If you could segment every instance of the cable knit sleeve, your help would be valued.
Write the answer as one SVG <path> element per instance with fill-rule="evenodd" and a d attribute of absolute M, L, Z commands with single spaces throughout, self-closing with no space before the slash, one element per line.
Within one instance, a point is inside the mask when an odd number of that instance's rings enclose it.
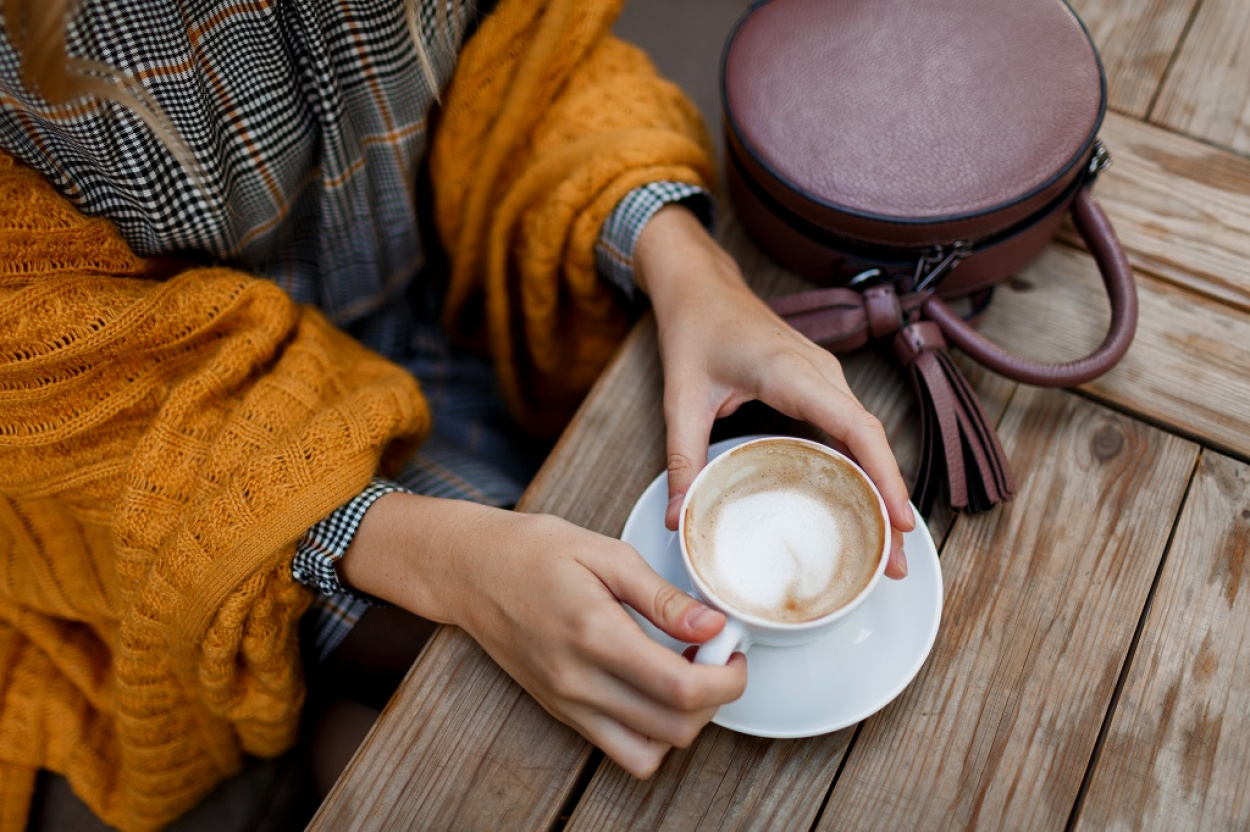
<path fill-rule="evenodd" d="M 119 828 L 150 829 L 166 824 L 240 766 L 242 753 L 275 755 L 294 742 L 303 695 L 296 632 L 310 592 L 292 580 L 291 563 L 297 538 L 410 449 L 427 428 L 428 410 L 412 378 L 333 328 L 317 311 L 296 305 L 272 283 L 224 268 L 188 268 L 134 257 L 110 223 L 82 217 L 35 173 L 0 155 L 0 582 L 0 816 L 22 818 L 37 768 L 59 770 L 100 817 Z"/>
<path fill-rule="evenodd" d="M 611 285 L 597 276 L 595 243 L 603 223 L 631 190 L 656 181 L 707 187 L 713 178 L 710 145 L 696 108 L 675 86 L 659 77 L 645 54 L 609 35 L 620 1 L 538 0 L 531 2 L 502 2 L 467 45 L 448 93 L 430 159 L 437 228 L 452 261 L 452 276 L 443 317 L 450 331 L 494 357 L 504 394 L 515 416 L 532 431 L 554 432 L 562 425 L 607 362 L 629 322 Z"/>

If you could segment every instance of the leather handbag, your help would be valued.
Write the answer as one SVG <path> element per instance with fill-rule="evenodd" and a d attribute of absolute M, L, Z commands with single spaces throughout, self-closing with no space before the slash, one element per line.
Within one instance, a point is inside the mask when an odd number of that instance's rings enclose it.
<path fill-rule="evenodd" d="M 1111 159 L 1097 135 L 1106 110 L 1106 82 L 1099 56 L 1083 25 L 1064 0 L 765 0 L 750 7 L 731 32 L 722 58 L 721 85 L 729 196 L 742 227 L 777 261 L 821 288 L 770 300 L 775 310 L 816 342 L 838 353 L 889 338 L 921 397 L 922 461 L 913 499 L 926 514 L 944 488 L 953 507 L 977 511 L 1011 498 L 1015 486 L 999 441 L 971 388 L 946 352 L 950 343 L 1002 375 L 1037 386 L 1082 384 L 1111 368 L 1130 346 L 1136 323 L 1136 294 L 1131 269 L 1108 221 L 1089 189 Z M 973 326 L 995 287 L 1037 256 L 1069 214 L 1099 266 L 1111 306 L 1111 324 L 1104 342 L 1084 359 L 1062 364 L 1039 363 L 1017 356 L 979 335 Z M 968 297 L 971 313 L 964 318 L 946 302 Z"/>

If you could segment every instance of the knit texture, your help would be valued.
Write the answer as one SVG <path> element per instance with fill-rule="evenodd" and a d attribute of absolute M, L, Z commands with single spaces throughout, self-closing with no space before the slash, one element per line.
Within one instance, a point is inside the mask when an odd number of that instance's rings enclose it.
<path fill-rule="evenodd" d="M 428 429 L 428 410 L 412 377 L 337 331 L 316 310 L 296 305 L 273 284 L 225 268 L 191 268 L 135 257 L 108 223 L 79 215 L 35 174 L 0 153 L 0 832 L 24 829 L 37 768 L 61 771 L 97 815 L 122 829 L 154 829 L 168 823 L 241 765 L 241 754 L 275 755 L 292 744 L 303 695 L 295 630 L 309 593 L 290 578 L 296 538 L 403 456 Z M 445 321 L 454 334 L 494 356 L 507 401 L 525 426 L 550 433 L 563 424 L 625 333 L 626 318 L 595 269 L 594 243 L 602 223 L 628 191 L 655 180 L 704 185 L 712 180 L 709 144 L 696 112 L 676 88 L 658 78 L 644 55 L 607 35 L 621 0 L 503 0 L 463 53 L 431 153 L 436 223 L 453 265 Z"/>
<path fill-rule="evenodd" d="M 312 309 L 296 305 L 274 284 L 223 268 L 184 269 L 135 257 L 108 222 L 82 217 L 34 173 L 0 153 L 0 692 L 0 830 L 23 830 L 37 768 L 59 771 L 103 820 L 124 829 L 154 829 L 168 823 L 241 765 L 241 754 L 276 755 L 293 744 L 303 697 L 296 628 L 310 593 L 291 579 L 290 565 L 297 536 L 368 484 L 381 461 L 401 457 L 427 428 L 427 408 L 411 375 L 358 346 Z"/>
<path fill-rule="evenodd" d="M 507 402 L 518 420 L 532 432 L 551 433 L 559 430 L 599 374 L 627 329 L 627 318 L 596 271 L 593 246 L 603 221 L 628 192 L 648 182 L 667 181 L 706 185 L 713 180 L 710 145 L 697 110 L 677 87 L 659 77 L 643 52 L 608 35 L 622 0 L 502 2 L 463 51 L 430 152 L 437 227 L 454 267 L 444 316 L 449 332 L 493 355 Z"/>

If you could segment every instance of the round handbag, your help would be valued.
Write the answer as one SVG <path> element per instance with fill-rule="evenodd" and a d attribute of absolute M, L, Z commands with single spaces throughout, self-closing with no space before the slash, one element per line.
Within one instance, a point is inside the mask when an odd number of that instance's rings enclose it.
<path fill-rule="evenodd" d="M 1108 370 L 1129 347 L 1137 318 L 1132 272 L 1105 216 L 1089 194 L 1091 185 L 1110 160 L 1097 135 L 1107 104 L 1102 63 L 1085 29 L 1065 0 L 768 0 L 752 5 L 730 34 L 722 60 L 721 83 L 729 195 L 742 227 L 778 262 L 825 289 L 772 300 L 773 306 L 800 330 L 835 352 L 855 348 L 874 338 L 891 337 L 922 393 L 925 441 L 918 503 L 927 510 L 939 481 L 946 480 L 953 506 L 979 509 L 1008 498 L 1014 489 L 997 440 L 972 393 L 945 353 L 947 339 L 999 373 L 1033 384 L 1060 386 L 1082 383 Z M 1020 358 L 987 341 L 942 300 L 969 295 L 981 311 L 993 287 L 1037 256 L 1069 213 L 1098 263 L 1111 301 L 1112 319 L 1106 340 L 1088 357 L 1056 366 Z"/>

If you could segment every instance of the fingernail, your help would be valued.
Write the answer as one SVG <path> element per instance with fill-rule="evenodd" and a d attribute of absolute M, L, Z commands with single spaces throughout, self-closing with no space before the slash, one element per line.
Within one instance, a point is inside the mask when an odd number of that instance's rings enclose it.
<path fill-rule="evenodd" d="M 903 577 L 908 576 L 908 568 L 906 555 L 904 551 L 900 550 L 898 564 L 900 570 Z"/>
<path fill-rule="evenodd" d="M 684 496 L 681 492 L 673 495 L 668 502 L 667 510 L 670 511 L 676 506 L 680 504 Z"/>
<path fill-rule="evenodd" d="M 711 618 L 715 616 L 715 611 L 705 606 L 700 605 L 687 617 L 687 625 L 693 629 L 699 629 L 710 622 Z"/>
<path fill-rule="evenodd" d="M 913 509 L 911 505 L 907 503 L 906 507 L 907 511 L 907 516 L 914 528 L 916 526 L 917 520 Z"/>

